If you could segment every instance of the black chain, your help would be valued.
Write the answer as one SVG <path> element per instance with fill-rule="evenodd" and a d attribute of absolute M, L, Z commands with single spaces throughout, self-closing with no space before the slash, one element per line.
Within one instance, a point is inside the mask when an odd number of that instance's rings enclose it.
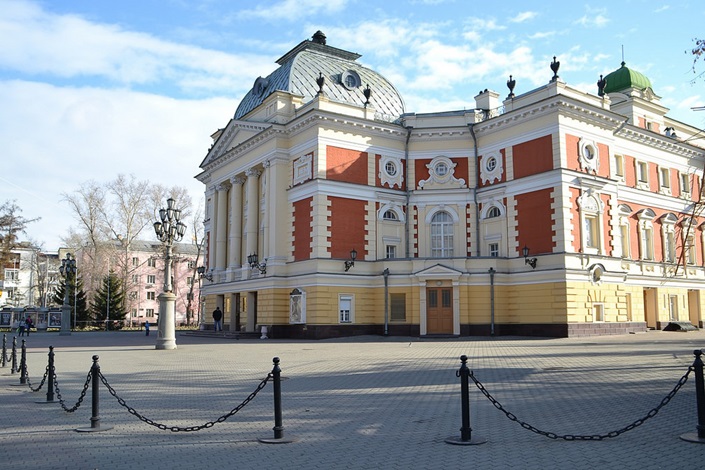
<path fill-rule="evenodd" d="M 216 420 L 207 422 L 201 425 L 184 427 L 172 426 L 171 427 L 164 424 L 158 423 L 142 415 L 133 408 L 126 404 L 125 400 L 118 396 L 115 390 L 109 384 L 103 374 L 99 372 L 99 376 L 102 382 L 106 387 L 111 395 L 117 399 L 120 405 L 126 408 L 129 413 L 135 416 L 142 421 L 161 430 L 168 430 L 174 432 L 191 432 L 198 431 L 209 428 L 218 423 L 222 423 L 245 407 L 249 402 L 253 400 L 260 391 L 265 387 L 267 383 L 272 377 L 272 373 L 269 373 L 266 378 L 262 380 L 258 386 L 244 401 L 234 408 L 228 413 L 220 417 Z"/>
<path fill-rule="evenodd" d="M 26 369 L 26 364 L 25 367 L 25 375 L 29 388 L 34 392 L 38 392 L 43 386 L 48 376 L 49 372 L 49 366 L 46 367 L 44 375 L 38 387 L 34 388 L 31 383 L 28 371 Z"/>
<path fill-rule="evenodd" d="M 66 407 L 60 393 L 58 382 L 56 378 L 56 373 L 53 374 L 54 385 L 57 397 L 58 397 L 60 404 L 64 411 L 71 413 L 77 410 L 80 406 L 85 396 L 87 390 L 89 386 L 92 375 L 92 367 L 88 374 L 83 389 L 76 404 L 71 408 Z"/>
<path fill-rule="evenodd" d="M 541 430 L 525 422 L 518 419 L 516 415 L 506 410 L 486 389 L 480 381 L 476 379 L 472 371 L 470 372 L 469 376 L 478 388 L 490 401 L 496 408 L 504 413 L 508 419 L 518 423 L 525 429 L 552 439 L 562 439 L 567 441 L 582 440 L 602 440 L 608 438 L 614 438 L 641 425 L 649 419 L 654 417 L 659 411 L 663 407 L 670 402 L 683 385 L 687 382 L 689 374 L 694 370 L 694 366 L 689 366 L 688 371 L 683 375 L 670 393 L 661 400 L 660 404 L 648 412 L 646 416 L 635 421 L 621 429 L 609 432 L 605 434 L 581 435 L 559 435 L 555 433 Z"/>

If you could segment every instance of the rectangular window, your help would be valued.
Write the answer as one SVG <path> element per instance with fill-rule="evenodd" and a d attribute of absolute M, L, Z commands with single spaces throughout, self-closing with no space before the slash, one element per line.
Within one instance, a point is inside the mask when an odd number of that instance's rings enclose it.
<path fill-rule="evenodd" d="M 340 323 L 352 323 L 352 307 L 353 297 L 350 295 L 339 295 L 339 319 Z"/>
<path fill-rule="evenodd" d="M 156 276 L 154 275 L 147 275 L 147 284 L 155 284 L 156 282 Z"/>
<path fill-rule="evenodd" d="M 196 267 L 196 262 L 192 260 L 189 260 L 187 264 L 188 269 L 195 269 Z"/>
<path fill-rule="evenodd" d="M 132 274 L 132 283 L 134 284 L 138 284 L 139 282 L 139 275 Z"/>
<path fill-rule="evenodd" d="M 402 293 L 391 293 L 390 296 L 390 321 L 406 322 L 406 295 Z"/>
<path fill-rule="evenodd" d="M 591 216 L 585 216 L 584 231 L 585 248 L 599 249 L 599 241 L 598 220 L 596 216 L 589 215 Z"/>
<path fill-rule="evenodd" d="M 677 321 L 678 319 L 678 307 L 677 296 L 675 295 L 670 295 L 669 298 L 669 316 L 670 321 Z"/>
<path fill-rule="evenodd" d="M 624 159 L 622 155 L 614 155 L 615 172 L 615 176 L 621 179 L 622 178 L 624 177 Z"/>
<path fill-rule="evenodd" d="M 637 178 L 638 182 L 644 184 L 648 183 L 648 166 L 646 162 L 637 162 Z"/>
<path fill-rule="evenodd" d="M 186 279 L 186 283 L 189 287 L 193 285 L 194 281 L 194 278 L 192 277 L 187 277 Z"/>
<path fill-rule="evenodd" d="M 137 257 L 133 257 L 132 260 L 132 266 L 138 266 L 139 264 L 139 258 Z"/>
<path fill-rule="evenodd" d="M 649 228 L 645 228 L 641 230 L 642 246 L 642 259 L 649 260 L 653 260 L 653 241 L 652 230 Z"/>
<path fill-rule="evenodd" d="M 664 249 L 664 257 L 667 262 L 675 262 L 675 254 L 676 250 L 674 233 L 669 231 L 666 234 Z"/>
<path fill-rule="evenodd" d="M 154 300 L 156 299 L 155 292 L 153 291 L 148 291 L 147 294 L 147 300 Z"/>
<path fill-rule="evenodd" d="M 681 173 L 679 174 L 680 186 L 680 191 L 681 195 L 685 197 L 689 197 L 691 192 L 690 185 L 690 179 L 689 174 L 685 173 Z"/>
<path fill-rule="evenodd" d="M 129 294 L 129 299 L 132 300 L 136 300 L 138 295 L 136 291 L 131 291 Z"/>
<path fill-rule="evenodd" d="M 19 279 L 19 270 L 15 269 L 6 269 L 5 272 L 5 278 L 4 276 L 5 281 L 18 281 Z"/>
<path fill-rule="evenodd" d="M 659 184 L 660 182 L 662 188 L 666 189 L 670 189 L 671 187 L 671 173 L 668 168 L 659 168 Z"/>
<path fill-rule="evenodd" d="M 694 239 L 693 235 L 689 235 L 686 239 L 686 256 L 687 264 L 693 265 L 696 264 L 696 252 L 694 243 Z"/>
<path fill-rule="evenodd" d="M 499 255 L 499 243 L 490 243 L 489 246 L 489 256 L 492 257 L 498 257 Z"/>
<path fill-rule="evenodd" d="M 132 309 L 131 316 L 134 317 L 132 318 L 137 317 L 137 309 Z"/>
<path fill-rule="evenodd" d="M 149 308 L 145 310 L 147 311 L 146 312 L 145 316 L 148 317 L 154 317 L 154 309 L 150 308 Z"/>
<path fill-rule="evenodd" d="M 152 257 L 150 257 L 147 261 L 148 268 L 149 267 L 156 267 L 156 258 Z"/>
<path fill-rule="evenodd" d="M 391 259 L 396 258 L 396 245 L 386 245 L 386 257 L 387 259 Z"/>
<path fill-rule="evenodd" d="M 623 223 L 620 227 L 620 236 L 621 240 L 622 258 L 629 258 L 630 254 L 629 225 Z"/>

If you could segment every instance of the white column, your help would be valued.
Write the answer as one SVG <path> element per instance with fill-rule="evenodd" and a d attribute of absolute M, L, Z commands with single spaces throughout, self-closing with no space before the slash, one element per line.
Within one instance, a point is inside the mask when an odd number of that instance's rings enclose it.
<path fill-rule="evenodd" d="M 216 188 L 217 192 L 216 242 L 215 257 L 215 267 L 216 271 L 223 271 L 226 267 L 227 232 L 227 219 L 228 215 L 227 206 L 227 189 L 223 184 L 219 184 Z"/>
<path fill-rule="evenodd" d="M 243 216 L 242 199 L 242 190 L 245 180 L 245 176 L 237 176 L 230 179 L 232 184 L 230 196 L 231 217 L 230 222 L 230 236 L 229 240 L 230 244 L 228 266 L 230 270 L 239 269 L 242 265 L 242 220 Z"/>
<path fill-rule="evenodd" d="M 210 269 L 214 268 L 215 262 L 215 234 L 217 223 L 216 217 L 217 199 L 217 194 L 215 194 L 215 187 L 213 186 L 210 190 L 210 194 L 206 195 L 208 207 L 207 210 L 207 214 L 209 222 L 208 241 L 208 262 L 203 264 Z"/>
<path fill-rule="evenodd" d="M 246 185 L 247 197 L 246 246 L 246 256 L 257 252 L 258 246 L 259 206 L 259 177 L 262 172 L 258 169 L 250 169 L 246 171 L 247 181 Z"/>

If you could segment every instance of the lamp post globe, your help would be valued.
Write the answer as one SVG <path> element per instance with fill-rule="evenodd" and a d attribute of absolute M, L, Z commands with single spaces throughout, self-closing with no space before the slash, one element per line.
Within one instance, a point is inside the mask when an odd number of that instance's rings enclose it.
<path fill-rule="evenodd" d="M 173 259 L 172 252 L 174 243 L 182 240 L 186 230 L 186 225 L 180 219 L 182 210 L 175 208 L 175 199 L 169 197 L 166 208 L 159 209 L 160 220 L 153 223 L 156 236 L 165 245 L 164 292 L 158 296 L 159 304 L 158 332 L 156 344 L 156 349 L 163 349 L 168 350 L 177 349 L 175 331 L 175 306 L 176 296 L 173 291 L 172 278 L 172 267 Z"/>

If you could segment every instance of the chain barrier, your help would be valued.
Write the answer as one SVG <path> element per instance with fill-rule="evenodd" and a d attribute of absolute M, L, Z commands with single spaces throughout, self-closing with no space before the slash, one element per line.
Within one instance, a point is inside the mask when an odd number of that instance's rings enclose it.
<path fill-rule="evenodd" d="M 168 426 L 164 424 L 158 423 L 144 416 L 130 406 L 126 404 L 125 400 L 118 396 L 116 391 L 110 385 L 102 373 L 99 373 L 99 377 L 108 390 L 111 395 L 116 398 L 119 404 L 125 408 L 128 412 L 147 424 L 155 427 L 161 430 L 168 430 L 174 432 L 194 432 L 209 428 L 218 423 L 222 423 L 238 412 L 254 399 L 259 392 L 264 388 L 273 375 L 269 373 L 266 378 L 262 380 L 255 390 L 241 403 L 237 407 L 233 408 L 230 412 L 220 417 L 216 420 L 207 422 L 201 425 L 184 427 L 174 426 Z"/>
<path fill-rule="evenodd" d="M 689 374 L 695 369 L 691 364 L 688 370 L 680 379 L 671 392 L 661 400 L 660 404 L 648 412 L 645 417 L 636 420 L 630 424 L 618 430 L 611 431 L 605 434 L 581 435 L 559 435 L 555 433 L 541 430 L 524 421 L 520 420 L 517 416 L 505 409 L 498 400 L 491 395 L 480 381 L 476 378 L 471 370 L 469 376 L 481 392 L 496 408 L 504 413 L 509 420 L 516 422 L 523 428 L 535 433 L 551 439 L 562 439 L 568 441 L 572 441 L 579 440 L 583 441 L 594 440 L 600 441 L 607 438 L 614 438 L 639 426 L 649 419 L 654 417 L 658 413 L 660 409 L 667 405 L 680 389 L 687 382 Z"/>
<path fill-rule="evenodd" d="M 46 367 L 44 375 L 38 387 L 33 387 L 30 378 L 28 371 L 26 369 L 26 364 L 25 366 L 25 375 L 27 383 L 32 392 L 38 392 L 43 386 L 49 374 L 49 366 Z"/>
<path fill-rule="evenodd" d="M 88 372 L 85 384 L 77 402 L 72 408 L 67 408 L 61 395 L 55 371 L 53 373 L 53 379 L 54 385 L 59 402 L 64 411 L 71 413 L 75 411 L 79 408 L 82 403 L 85 396 L 87 390 L 89 386 L 92 375 L 92 370 Z"/>

